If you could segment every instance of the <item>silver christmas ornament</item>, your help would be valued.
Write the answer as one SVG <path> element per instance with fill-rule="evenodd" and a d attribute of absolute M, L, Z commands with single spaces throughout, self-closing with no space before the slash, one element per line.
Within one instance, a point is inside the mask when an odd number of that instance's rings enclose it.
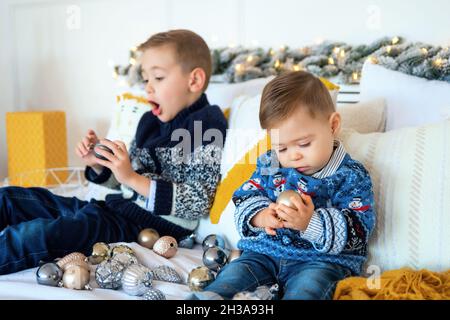
<path fill-rule="evenodd" d="M 56 263 L 50 262 L 44 264 L 37 269 L 36 274 L 37 282 L 42 285 L 55 286 L 60 286 L 62 285 L 61 281 L 63 276 L 63 271 Z"/>
<path fill-rule="evenodd" d="M 153 249 L 153 247 L 156 241 L 160 238 L 159 233 L 155 230 L 151 228 L 146 228 L 141 231 L 138 236 L 138 242 L 140 245 L 145 247 L 149 249 Z"/>
<path fill-rule="evenodd" d="M 241 253 L 241 251 L 237 249 L 233 249 L 233 251 L 232 249 L 228 255 L 228 263 L 229 263 L 236 259 L 240 257 Z"/>
<path fill-rule="evenodd" d="M 191 291 L 201 291 L 207 286 L 215 280 L 215 276 L 213 272 L 206 267 L 204 266 L 199 266 L 190 271 L 188 278 L 188 285 Z"/>
<path fill-rule="evenodd" d="M 203 251 L 205 251 L 209 248 L 214 247 L 218 247 L 224 249 L 225 249 L 225 242 L 224 238 L 220 236 L 215 234 L 211 234 L 211 235 L 206 236 L 202 243 Z"/>
<path fill-rule="evenodd" d="M 146 267 L 142 265 L 138 264 L 133 264 L 128 267 L 125 270 L 122 277 L 122 287 L 125 292 L 130 295 L 136 296 L 140 296 L 144 294 L 152 284 L 153 275 L 151 271 Z"/>
<path fill-rule="evenodd" d="M 174 268 L 165 265 L 161 265 L 151 270 L 153 274 L 154 278 L 152 279 L 159 281 L 163 281 L 182 284 L 183 282 L 182 278 L 177 272 Z"/>
<path fill-rule="evenodd" d="M 109 152 L 109 153 L 114 154 L 112 150 L 108 147 L 102 144 L 98 143 L 96 144 L 95 145 L 93 149 L 92 149 L 95 156 L 96 157 L 102 160 L 109 161 L 108 159 L 96 151 L 96 149 L 98 149 Z"/>
<path fill-rule="evenodd" d="M 95 278 L 97 283 L 101 288 L 106 289 L 118 289 L 121 285 L 121 280 L 125 268 L 123 264 L 118 261 L 114 260 L 107 260 L 100 263 L 97 267 L 95 273 Z"/>
<path fill-rule="evenodd" d="M 99 242 L 94 244 L 91 256 L 89 258 L 89 262 L 92 264 L 98 264 L 103 261 L 109 258 L 110 256 L 110 249 L 109 245 L 103 242 Z"/>
<path fill-rule="evenodd" d="M 191 249 L 194 247 L 195 243 L 195 239 L 196 235 L 195 234 L 191 234 L 191 235 L 185 237 L 181 239 L 178 243 L 178 247 L 183 248 Z"/>
<path fill-rule="evenodd" d="M 219 247 L 212 247 L 203 252 L 203 262 L 206 267 L 211 270 L 216 272 L 220 270 L 227 262 L 227 255 L 225 251 L 221 248 Z"/>
<path fill-rule="evenodd" d="M 138 262 L 138 261 L 135 255 L 133 255 L 127 252 L 121 252 L 113 255 L 112 260 L 114 260 L 120 262 L 125 268 L 132 264 L 137 264 Z"/>
<path fill-rule="evenodd" d="M 233 296 L 233 300 L 272 300 L 277 293 L 279 289 L 279 288 L 278 284 L 275 284 L 270 287 L 266 286 L 260 286 L 256 288 L 254 292 L 246 291 L 240 292 L 236 294 Z"/>
<path fill-rule="evenodd" d="M 90 278 L 90 271 L 82 267 L 77 265 L 73 265 L 65 270 L 62 281 L 65 288 L 80 290 L 84 289 L 86 290 L 90 290 L 92 289 L 89 284 Z"/>
<path fill-rule="evenodd" d="M 159 290 L 155 288 L 150 288 L 142 295 L 143 299 L 148 300 L 166 300 L 164 293 Z"/>
<path fill-rule="evenodd" d="M 153 247 L 154 252 L 166 258 L 170 258 L 174 256 L 176 254 L 178 246 L 176 239 L 170 236 L 164 236 L 162 237 L 156 241 Z"/>

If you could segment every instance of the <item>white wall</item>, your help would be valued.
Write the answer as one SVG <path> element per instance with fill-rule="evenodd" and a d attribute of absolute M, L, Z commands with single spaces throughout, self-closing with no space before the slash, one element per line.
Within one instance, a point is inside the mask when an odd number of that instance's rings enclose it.
<path fill-rule="evenodd" d="M 355 0 L 330 1 L 259 0 L 51 0 L 0 0 L 0 87 L 0 178 L 7 176 L 4 118 L 5 112 L 14 110 L 57 109 L 66 111 L 68 128 L 70 165 L 79 165 L 73 151 L 75 144 L 88 128 L 95 128 L 102 136 L 106 133 L 114 104 L 114 92 L 116 85 L 112 77 L 111 62 L 123 64 L 127 62 L 129 48 L 145 40 L 153 33 L 173 28 L 190 28 L 203 36 L 211 47 L 233 44 L 272 46 L 289 45 L 295 47 L 311 44 L 321 40 L 337 40 L 352 43 L 368 43 L 383 36 L 403 36 L 412 41 L 421 41 L 433 44 L 450 44 L 450 20 L 447 16 L 450 11 L 450 2 L 446 0 L 421 1 Z"/>

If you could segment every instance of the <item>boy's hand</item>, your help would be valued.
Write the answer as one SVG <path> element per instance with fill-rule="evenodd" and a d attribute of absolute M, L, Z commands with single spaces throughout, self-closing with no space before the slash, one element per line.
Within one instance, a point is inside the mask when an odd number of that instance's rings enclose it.
<path fill-rule="evenodd" d="M 97 147 L 95 148 L 95 152 L 101 155 L 108 160 L 104 160 L 94 157 L 96 163 L 110 169 L 119 183 L 129 185 L 128 181 L 130 181 L 136 174 L 132 168 L 128 153 L 126 146 L 123 142 L 119 141 L 112 141 L 103 139 L 98 142 L 103 145 L 111 149 L 113 153 L 101 149 Z"/>
<path fill-rule="evenodd" d="M 310 196 L 304 194 L 300 194 L 302 200 L 292 197 L 290 199 L 294 205 L 295 205 L 296 209 L 291 208 L 283 204 L 278 205 L 276 211 L 278 217 L 285 221 L 282 222 L 284 227 L 304 232 L 308 226 L 313 213 L 315 208 L 312 200 Z"/>
<path fill-rule="evenodd" d="M 282 228 L 284 224 L 277 218 L 277 214 L 275 210 L 277 206 L 275 203 L 271 203 L 268 207 L 262 210 L 253 217 L 250 222 L 253 226 L 257 227 L 264 228 L 266 233 L 270 235 L 276 235 L 275 229 Z"/>
<path fill-rule="evenodd" d="M 93 130 L 89 129 L 86 135 L 77 145 L 75 149 L 75 153 L 80 157 L 85 165 L 96 168 L 101 170 L 101 167 L 97 163 L 96 158 L 91 150 L 93 147 L 99 140 L 96 134 Z"/>

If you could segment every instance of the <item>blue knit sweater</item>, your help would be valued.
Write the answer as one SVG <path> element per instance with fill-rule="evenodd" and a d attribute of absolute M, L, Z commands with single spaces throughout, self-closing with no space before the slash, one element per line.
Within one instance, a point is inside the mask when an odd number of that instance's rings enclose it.
<path fill-rule="evenodd" d="M 286 259 L 305 261 L 323 261 L 338 264 L 349 268 L 356 275 L 361 273 L 363 264 L 367 257 L 367 243 L 375 223 L 374 201 L 370 176 L 362 164 L 352 159 L 345 151 L 341 143 L 336 142 L 336 147 L 328 164 L 320 171 L 311 176 L 306 176 L 292 168 L 279 168 L 276 153 L 271 150 L 259 157 L 256 170 L 249 180 L 244 183 L 233 195 L 233 200 L 236 206 L 235 221 L 241 239 L 238 244 L 239 249 L 249 250 Z M 272 236 L 267 234 L 264 229 L 255 227 L 250 224 L 250 220 L 261 210 L 268 207 L 271 202 L 276 202 L 278 194 L 285 190 L 294 190 L 305 193 L 311 196 L 315 207 L 314 213 L 306 230 L 302 232 L 287 228 L 277 229 L 277 236 Z"/>

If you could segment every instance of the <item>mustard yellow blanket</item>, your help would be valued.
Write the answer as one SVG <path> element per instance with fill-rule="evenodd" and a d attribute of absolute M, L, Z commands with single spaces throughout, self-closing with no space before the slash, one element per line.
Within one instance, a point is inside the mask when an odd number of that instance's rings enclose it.
<path fill-rule="evenodd" d="M 429 271 L 424 269 L 417 271 L 407 268 L 383 272 L 379 279 L 374 278 L 354 277 L 346 278 L 338 283 L 333 300 L 423 300 L 427 299 L 440 300 L 450 300 L 450 270 L 441 273 Z"/>

